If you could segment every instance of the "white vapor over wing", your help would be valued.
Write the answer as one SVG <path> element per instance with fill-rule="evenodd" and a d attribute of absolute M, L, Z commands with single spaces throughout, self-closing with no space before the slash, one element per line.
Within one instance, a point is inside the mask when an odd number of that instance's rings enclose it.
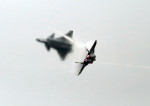
<path fill-rule="evenodd" d="M 88 53 L 87 48 L 89 51 L 92 46 L 94 42 L 95 41 L 90 41 L 86 43 L 76 42 L 76 45 L 74 47 L 74 54 L 73 55 L 74 61 L 72 69 L 72 72 L 76 75 L 78 75 L 80 70 L 81 70 L 81 69 L 83 65 L 79 63 L 74 63 L 77 62 L 83 62 L 86 57 L 87 53 Z"/>
<path fill-rule="evenodd" d="M 83 62 L 85 57 L 86 57 L 87 51 L 85 45 L 81 43 L 76 43 L 78 44 L 74 46 L 74 52 L 72 56 L 73 62 L 72 72 L 76 75 L 78 75 L 79 72 L 82 67 L 82 64 L 78 63 L 74 63 L 77 62 Z"/>
<path fill-rule="evenodd" d="M 64 37 L 71 42 L 71 43 L 76 44 L 76 41 L 62 33 L 61 33 L 57 30 L 49 25 L 48 27 L 52 30 L 59 35 Z"/>

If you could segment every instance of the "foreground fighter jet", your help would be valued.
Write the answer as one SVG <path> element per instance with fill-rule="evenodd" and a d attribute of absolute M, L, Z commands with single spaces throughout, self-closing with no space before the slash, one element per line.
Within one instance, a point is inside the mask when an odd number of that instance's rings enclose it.
<path fill-rule="evenodd" d="M 69 40 L 64 37 L 63 36 L 58 38 L 54 38 L 55 33 L 54 33 L 51 35 L 46 39 L 40 39 L 38 38 L 36 39 L 37 41 L 45 44 L 45 46 L 49 52 L 50 48 L 51 48 L 55 49 L 58 53 L 62 60 L 64 60 L 68 53 L 70 53 L 72 50 L 72 44 L 68 41 Z M 73 32 L 71 29 L 69 32 L 65 34 L 67 36 L 71 38 L 72 38 Z"/>
<path fill-rule="evenodd" d="M 78 77 L 80 75 L 83 70 L 88 64 L 92 64 L 94 60 L 95 62 L 96 60 L 96 55 L 94 54 L 95 50 L 94 50 L 97 43 L 97 41 L 96 39 L 93 45 L 90 50 L 90 52 L 87 48 L 88 53 L 86 57 L 83 62 L 75 62 L 77 63 L 81 63 L 82 65 L 82 67 L 79 73 L 78 72 Z"/>

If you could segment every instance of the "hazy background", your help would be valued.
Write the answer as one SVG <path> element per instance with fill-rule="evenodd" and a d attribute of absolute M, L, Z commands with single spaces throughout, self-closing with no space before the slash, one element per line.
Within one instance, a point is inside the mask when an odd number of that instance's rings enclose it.
<path fill-rule="evenodd" d="M 0 0 L 0 46 L 0 105 L 3 106 L 150 106 L 150 69 L 135 67 L 138 66 L 150 67 L 150 11 L 150 1 L 146 0 L 89 0 Z M 47 52 L 44 46 L 34 41 L 38 37 L 45 38 L 53 32 L 48 28 L 49 24 L 63 33 L 73 29 L 74 33 L 73 37 L 83 42 L 86 42 L 90 40 L 97 40 L 98 42 L 96 49 L 97 61 L 92 65 L 87 66 L 80 76 L 75 76 L 70 72 L 72 60 L 70 59 L 64 62 L 60 62 L 59 56 L 57 54 L 54 50 Z M 125 64 L 133 65 L 133 67 L 129 67 Z M 114 64 L 107 64 L 112 63 Z"/>

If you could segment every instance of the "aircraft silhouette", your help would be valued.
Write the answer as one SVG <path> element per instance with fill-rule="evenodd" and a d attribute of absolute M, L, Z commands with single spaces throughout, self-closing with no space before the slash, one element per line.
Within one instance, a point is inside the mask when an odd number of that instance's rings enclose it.
<path fill-rule="evenodd" d="M 97 43 L 97 41 L 96 39 L 93 45 L 90 50 L 90 52 L 87 48 L 88 54 L 87 53 L 86 57 L 83 62 L 76 62 L 74 63 L 78 63 L 82 64 L 82 67 L 78 74 L 78 77 L 80 75 L 83 70 L 88 64 L 92 64 L 94 60 L 95 62 L 96 60 L 96 55 L 94 54 L 95 50 L 95 47 Z"/>
<path fill-rule="evenodd" d="M 61 60 L 65 60 L 66 57 L 68 53 L 70 53 L 72 50 L 72 45 L 69 40 L 62 36 L 58 38 L 54 38 L 55 34 L 56 33 L 51 34 L 47 39 L 41 39 L 39 38 L 35 39 L 39 42 L 44 43 L 47 50 L 50 51 L 50 47 L 51 48 L 55 49 L 58 53 L 61 59 Z M 69 36 L 67 37 L 72 38 L 73 34 L 73 32 L 71 29 L 69 32 L 64 35 Z"/>

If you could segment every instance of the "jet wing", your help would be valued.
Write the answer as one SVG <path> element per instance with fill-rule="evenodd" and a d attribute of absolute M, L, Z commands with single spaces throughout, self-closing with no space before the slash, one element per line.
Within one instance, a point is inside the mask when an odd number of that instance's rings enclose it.
<path fill-rule="evenodd" d="M 84 63 L 79 73 L 78 72 L 78 76 L 81 74 L 86 65 Z"/>
<path fill-rule="evenodd" d="M 68 49 L 57 49 L 57 52 L 62 60 L 65 60 L 66 56 L 68 56 L 66 55 L 72 51 Z"/>
<path fill-rule="evenodd" d="M 95 51 L 95 47 L 97 43 L 97 40 L 95 40 L 95 41 L 88 54 L 90 53 L 94 53 Z"/>
<path fill-rule="evenodd" d="M 67 34 L 66 32 L 66 36 L 70 37 L 71 39 L 73 35 L 73 31 L 71 29 Z"/>

